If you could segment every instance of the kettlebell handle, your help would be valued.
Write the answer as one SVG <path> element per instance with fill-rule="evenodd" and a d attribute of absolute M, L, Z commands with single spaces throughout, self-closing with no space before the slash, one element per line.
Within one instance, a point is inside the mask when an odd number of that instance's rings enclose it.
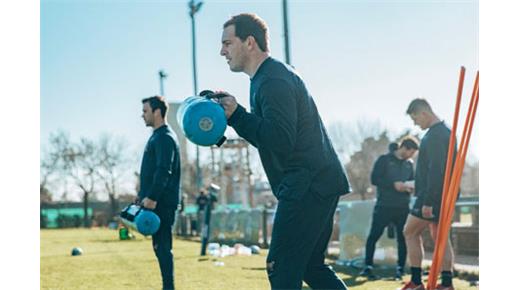
<path fill-rule="evenodd" d="M 199 93 L 199 96 L 204 97 L 207 99 L 219 99 L 227 96 L 226 94 L 222 93 L 216 93 L 210 90 L 204 90 Z"/>

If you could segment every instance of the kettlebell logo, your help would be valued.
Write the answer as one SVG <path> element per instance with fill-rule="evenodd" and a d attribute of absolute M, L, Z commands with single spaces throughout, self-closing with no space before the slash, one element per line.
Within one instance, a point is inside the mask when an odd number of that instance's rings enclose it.
<path fill-rule="evenodd" d="M 199 127 L 201 130 L 206 132 L 211 130 L 213 127 L 213 121 L 208 117 L 204 117 L 200 119 L 199 123 Z"/>

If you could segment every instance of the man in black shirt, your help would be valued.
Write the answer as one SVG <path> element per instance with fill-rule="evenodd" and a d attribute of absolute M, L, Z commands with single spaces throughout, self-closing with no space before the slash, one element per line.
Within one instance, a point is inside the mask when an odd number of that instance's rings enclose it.
<path fill-rule="evenodd" d="M 216 196 L 210 193 L 209 193 L 207 189 L 202 189 L 204 190 L 201 190 L 199 195 L 196 200 L 196 204 L 198 205 L 197 222 L 197 232 L 200 233 L 204 225 L 205 220 L 206 208 L 210 204 L 212 211 L 215 207 L 215 202 L 216 204 L 217 200 Z"/>
<path fill-rule="evenodd" d="M 198 205 L 198 212 L 203 212 L 205 209 L 206 205 L 209 201 L 209 198 L 207 193 L 201 190 L 196 200 L 196 204 Z"/>
<path fill-rule="evenodd" d="M 245 72 L 251 79 L 250 90 L 250 100 L 251 112 L 247 112 L 231 94 L 219 100 L 224 109 L 229 123 L 238 134 L 258 149 L 261 160 L 273 193 L 278 201 L 266 268 L 272 289 L 301 289 L 303 279 L 313 289 L 346 289 L 345 284 L 323 260 L 332 231 L 333 218 L 340 195 L 350 192 L 350 186 L 344 169 L 338 158 L 324 127 L 313 99 L 299 76 L 292 68 L 269 56 L 268 29 L 266 23 L 255 14 L 240 14 L 233 17 L 225 23 L 223 29 L 221 55 L 227 59 L 231 72 Z"/>
<path fill-rule="evenodd" d="M 397 149 L 381 156 L 376 160 L 371 176 L 371 181 L 377 188 L 377 200 L 374 208 L 370 233 L 367 239 L 365 255 L 365 268 L 361 273 L 362 276 L 366 276 L 370 279 L 376 278 L 372 271 L 375 247 L 385 228 L 391 223 L 396 226 L 398 249 L 398 264 L 396 272 L 396 278 L 400 279 L 403 274 L 407 252 L 405 239 L 402 232 L 409 212 L 410 196 L 414 188 L 411 182 L 414 178 L 413 161 L 411 159 L 418 149 L 418 143 L 411 137 L 405 137 Z"/>
<path fill-rule="evenodd" d="M 197 235 L 200 233 L 204 222 L 204 214 L 206 205 L 209 201 L 209 197 L 207 193 L 203 190 L 201 190 L 198 197 L 196 199 L 196 203 L 198 207 L 197 215 L 196 228 Z"/>
<path fill-rule="evenodd" d="M 439 119 L 425 99 L 414 99 L 410 104 L 406 112 L 416 124 L 423 130 L 428 130 L 422 139 L 416 167 L 415 190 L 417 198 L 405 225 L 404 233 L 406 240 L 411 269 L 412 278 L 410 282 L 404 286 L 401 290 L 418 290 L 425 289 L 421 280 L 422 271 L 421 266 L 424 252 L 421 235 L 428 227 L 435 242 L 442 200 L 443 187 L 451 130 Z M 449 237 L 448 239 L 441 272 L 442 284 L 435 289 L 446 290 L 454 289 L 452 285 L 452 276 L 454 253 Z"/>
<path fill-rule="evenodd" d="M 146 145 L 142 161 L 140 173 L 140 188 L 138 199 L 144 207 L 152 210 L 160 217 L 160 226 L 158 230 L 152 237 L 153 248 L 159 263 L 162 279 L 163 289 L 174 289 L 173 261 L 172 248 L 172 228 L 175 218 L 175 212 L 179 203 L 180 167 L 179 150 L 177 145 L 175 133 L 166 123 L 165 117 L 169 106 L 163 96 L 155 96 L 142 100 L 143 106 L 143 112 L 142 116 L 146 125 L 154 129 L 153 133 Z"/>

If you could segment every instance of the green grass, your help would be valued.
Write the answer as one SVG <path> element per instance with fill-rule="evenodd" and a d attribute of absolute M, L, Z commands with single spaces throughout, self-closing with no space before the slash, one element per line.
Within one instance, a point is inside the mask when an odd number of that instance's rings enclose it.
<path fill-rule="evenodd" d="M 147 239 L 140 235 L 133 241 L 119 241 L 117 231 L 105 229 L 66 229 L 62 230 L 40 230 L 40 289 L 161 289 L 159 268 L 151 244 L 151 239 Z M 269 289 L 269 285 L 265 272 L 265 258 L 268 251 L 262 251 L 261 255 L 245 256 L 229 256 L 224 258 L 200 257 L 200 244 L 192 241 L 174 239 L 175 273 L 176 289 L 212 289 L 234 290 L 247 289 Z M 402 285 L 399 281 L 369 281 L 354 274 L 359 271 L 346 267 L 334 267 L 350 289 L 392 290 Z M 477 289 L 469 286 L 468 282 L 455 279 L 455 289 Z M 82 256 L 71 256 L 72 247 L 81 247 L 84 252 Z M 224 262 L 224 266 L 215 266 L 216 261 Z M 391 277 L 391 273 L 382 272 L 383 276 Z"/>

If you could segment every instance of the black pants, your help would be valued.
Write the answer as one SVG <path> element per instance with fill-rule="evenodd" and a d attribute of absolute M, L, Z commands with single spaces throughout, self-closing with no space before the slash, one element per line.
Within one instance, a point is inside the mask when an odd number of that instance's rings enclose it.
<path fill-rule="evenodd" d="M 339 197 L 333 196 L 324 199 L 310 192 L 297 199 L 280 198 L 275 217 L 269 253 L 267 259 L 267 272 L 272 289 L 301 289 L 303 279 L 312 289 L 347 289 L 344 283 L 336 274 L 331 267 L 324 263 L 325 255 L 333 227 L 333 219 Z"/>
<path fill-rule="evenodd" d="M 392 222 L 396 227 L 398 251 L 398 266 L 405 267 L 407 252 L 406 244 L 403 232 L 404 226 L 406 222 L 409 211 L 408 208 L 377 206 L 374 209 L 370 233 L 367 239 L 366 248 L 365 265 L 373 265 L 373 258 L 376 245 L 377 242 L 383 233 L 385 228 Z"/>
<path fill-rule="evenodd" d="M 158 207 L 154 211 L 159 217 L 161 221 L 158 231 L 152 236 L 153 250 L 158 260 L 161 272 L 163 287 L 163 289 L 174 289 L 174 270 L 172 248 L 172 225 L 174 224 L 175 216 L 175 211 L 173 207 Z"/>

